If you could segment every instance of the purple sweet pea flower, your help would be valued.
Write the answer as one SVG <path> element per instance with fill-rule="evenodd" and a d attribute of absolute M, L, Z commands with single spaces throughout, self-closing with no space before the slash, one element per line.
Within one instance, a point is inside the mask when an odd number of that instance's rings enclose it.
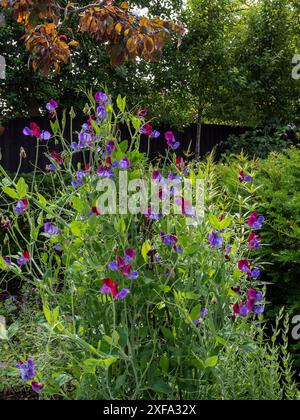
<path fill-rule="evenodd" d="M 194 321 L 194 325 L 197 327 L 199 324 L 201 319 L 203 319 L 207 316 L 209 312 L 208 309 L 204 308 L 200 311 L 200 317 L 198 318 Z"/>
<path fill-rule="evenodd" d="M 219 234 L 219 231 L 214 230 L 210 235 L 209 233 L 208 240 L 209 242 L 212 247 L 219 249 L 222 247 L 224 238 L 223 237 L 223 236 Z"/>
<path fill-rule="evenodd" d="M 21 362 L 16 365 L 16 369 L 20 369 L 21 373 L 22 380 L 25 382 L 27 382 L 35 377 L 35 368 L 33 360 L 30 360 L 30 359 L 26 362 Z"/>
<path fill-rule="evenodd" d="M 51 136 L 51 133 L 47 131 L 43 130 L 40 135 L 40 139 L 46 141 L 50 140 Z"/>
<path fill-rule="evenodd" d="M 100 91 L 97 91 L 95 95 L 95 99 L 97 103 L 106 104 L 108 101 L 108 96 L 104 93 Z"/>
<path fill-rule="evenodd" d="M 122 158 L 119 163 L 119 167 L 122 169 L 126 169 L 125 170 L 130 168 L 131 164 L 130 160 L 127 158 Z"/>
<path fill-rule="evenodd" d="M 53 237 L 61 233 L 62 232 L 58 229 L 56 225 L 50 222 L 48 222 L 44 224 L 44 230 L 46 234 Z"/>
<path fill-rule="evenodd" d="M 97 116 L 101 119 L 106 119 L 108 117 L 108 113 L 104 106 L 100 105 L 97 109 Z"/>
<path fill-rule="evenodd" d="M 91 145 L 93 139 L 91 134 L 83 131 L 81 131 L 78 135 L 79 142 L 78 143 L 78 148 L 81 149 L 82 149 Z"/>
<path fill-rule="evenodd" d="M 130 292 L 128 289 L 124 288 L 118 293 L 118 296 L 117 294 L 116 299 L 119 299 L 124 300 Z"/>
<path fill-rule="evenodd" d="M 263 296 L 261 292 L 257 292 L 256 296 L 255 297 L 256 302 L 262 302 L 263 300 Z"/>
<path fill-rule="evenodd" d="M 259 305 L 254 308 L 254 313 L 255 315 L 259 315 L 264 313 L 264 307 L 261 305 Z"/>
<path fill-rule="evenodd" d="M 133 272 L 129 274 L 128 278 L 131 280 L 136 280 L 139 276 L 138 272 L 137 271 L 133 271 Z"/>
<path fill-rule="evenodd" d="M 249 308 L 248 310 L 247 306 L 243 305 L 241 305 L 239 309 L 239 312 L 240 316 L 245 317 L 249 314 Z"/>
<path fill-rule="evenodd" d="M 111 261 L 108 265 L 109 269 L 112 271 L 117 271 L 118 269 L 118 265 L 117 261 Z"/>
<path fill-rule="evenodd" d="M 50 171 L 48 172 L 54 173 L 56 170 L 56 168 L 54 164 L 49 164 L 47 167 L 47 169 Z"/>
<path fill-rule="evenodd" d="M 2 257 L 3 259 L 7 265 L 8 266 L 12 266 L 12 264 L 9 257 L 8 256 L 4 256 Z"/>
<path fill-rule="evenodd" d="M 112 163 L 112 167 L 114 168 L 118 168 L 119 166 L 119 161 L 115 161 Z"/>
<path fill-rule="evenodd" d="M 255 280 L 257 280 L 260 276 L 261 273 L 259 269 L 258 268 L 254 268 L 251 272 L 251 277 Z"/>
<path fill-rule="evenodd" d="M 151 139 L 155 139 L 159 137 L 160 137 L 160 132 L 156 130 L 155 130 L 151 133 L 150 137 Z"/>
<path fill-rule="evenodd" d="M 176 245 L 176 244 L 178 240 L 176 235 L 174 234 L 169 235 L 165 234 L 166 233 L 162 231 L 160 234 L 161 238 L 162 241 L 164 245 Z"/>

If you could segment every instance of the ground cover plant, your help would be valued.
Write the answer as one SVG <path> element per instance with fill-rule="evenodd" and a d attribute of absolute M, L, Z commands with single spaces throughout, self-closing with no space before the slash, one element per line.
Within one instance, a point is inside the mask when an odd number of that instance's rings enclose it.
<path fill-rule="evenodd" d="M 266 300 L 266 292 L 261 273 L 266 263 L 256 251 L 263 246 L 261 236 L 269 216 L 261 213 L 258 197 L 260 186 L 256 179 L 255 164 L 245 159 L 236 164 L 230 190 L 221 180 L 212 156 L 203 161 L 187 162 L 176 153 L 179 144 L 172 132 L 160 133 L 152 126 L 143 110 L 127 111 L 125 98 L 119 96 L 115 104 L 106 92 L 87 93 L 86 122 L 79 133 L 73 133 L 70 144 L 65 139 L 66 118 L 74 118 L 73 113 L 65 114 L 61 122 L 57 117 L 58 105 L 53 99 L 46 104 L 53 132 L 41 131 L 35 123 L 23 129 L 24 136 L 37 144 L 37 152 L 45 153 L 50 162 L 43 171 L 53 188 L 42 191 L 36 182 L 37 167 L 31 185 L 17 175 L 11 178 L 1 166 L 2 208 L 1 228 L 4 233 L 0 263 L 2 275 L 0 308 L 1 382 L 2 391 L 26 387 L 43 398 L 86 399 L 279 399 L 297 399 L 297 388 L 292 378 L 293 368 L 288 349 L 289 320 L 282 310 L 273 324 L 272 338 L 265 335 L 266 321 L 264 314 L 272 304 Z M 144 205 L 139 195 L 140 213 L 111 211 L 115 206 L 108 191 L 114 181 L 117 187 L 125 174 L 129 181 L 136 181 L 136 190 L 127 192 L 131 199 L 139 194 L 140 180 L 157 185 L 156 197 L 162 204 L 171 196 L 178 211 L 167 215 L 162 211 Z M 151 163 L 145 154 L 139 152 L 140 134 L 146 134 L 150 143 L 162 135 L 166 141 L 166 155 Z M 194 188 L 190 202 L 180 191 L 179 186 L 185 178 Z M 195 212 L 194 202 L 201 187 L 203 202 L 200 215 Z M 128 125 L 129 139 L 121 141 L 119 128 L 120 123 Z M 50 137 L 63 148 L 63 152 L 47 148 Z M 116 199 L 118 203 L 125 190 L 116 188 Z M 9 285 L 17 280 L 17 289 L 12 293 Z M 75 165 L 76 157 L 82 162 Z"/>

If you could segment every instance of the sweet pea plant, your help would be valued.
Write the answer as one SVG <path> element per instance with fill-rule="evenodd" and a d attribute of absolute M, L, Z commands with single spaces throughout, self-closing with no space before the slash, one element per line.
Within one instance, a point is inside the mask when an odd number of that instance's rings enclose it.
<path fill-rule="evenodd" d="M 39 328 L 35 340 L 19 355 L 16 350 L 17 333 L 12 338 L 4 325 L 1 339 L 9 343 L 9 362 L 6 369 L 19 385 L 22 381 L 46 398 L 58 396 L 68 399 L 290 399 L 296 398 L 296 388 L 292 381 L 291 364 L 285 344 L 281 350 L 275 339 L 280 334 L 279 317 L 271 342 L 264 336 L 265 289 L 259 278 L 263 264 L 256 256 L 256 250 L 263 245 L 262 233 L 266 216 L 257 213 L 255 175 L 249 161 L 235 171 L 234 194 L 226 192 L 218 176 L 211 158 L 203 162 L 188 162 L 176 155 L 179 144 L 172 132 L 160 133 L 146 120 L 146 111 L 130 112 L 126 110 L 126 98 L 118 97 L 116 108 L 107 93 L 97 92 L 94 96 L 88 93 L 89 103 L 85 108 L 87 119 L 80 132 L 71 134 L 71 139 L 66 140 L 66 112 L 61 123 L 56 114 L 59 105 L 53 99 L 47 104 L 52 132 L 41 131 L 34 122 L 22 132 L 29 140 L 37 143 L 37 153 L 44 152 L 49 162 L 43 174 L 52 179 L 52 194 L 37 189 L 34 181 L 31 188 L 18 175 L 12 180 L 1 167 L 4 207 L 1 228 L 6 230 L 6 240 L 3 244 L 0 265 L 4 275 L 15 276 L 39 296 L 34 324 L 24 325 L 19 333 L 26 336 L 26 330 Z M 117 180 L 125 170 L 130 180 L 145 178 L 160 184 L 158 198 L 162 202 L 176 191 L 168 189 L 167 178 L 179 182 L 186 177 L 194 184 L 201 179 L 205 184 L 204 219 L 202 223 L 191 223 L 195 217 L 191 203 L 179 197 L 180 214 L 156 213 L 150 206 L 139 214 L 106 214 L 99 204 L 98 180 Z M 164 135 L 168 152 L 162 161 L 151 162 L 139 150 L 141 134 L 146 134 L 151 142 Z M 120 140 L 119 124 L 127 124 L 130 140 Z M 54 138 L 56 146 L 50 150 L 48 142 Z M 71 127 L 74 114 L 70 111 Z M 286 330 L 282 338 L 286 344 Z"/>

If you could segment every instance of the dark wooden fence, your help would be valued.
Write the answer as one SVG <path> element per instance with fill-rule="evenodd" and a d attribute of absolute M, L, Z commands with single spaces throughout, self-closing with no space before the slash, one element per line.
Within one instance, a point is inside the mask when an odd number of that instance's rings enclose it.
<path fill-rule="evenodd" d="M 21 172 L 28 172 L 32 171 L 34 166 L 36 153 L 36 141 L 32 138 L 24 136 L 22 132 L 24 127 L 30 124 L 29 118 L 12 119 L 6 126 L 5 131 L 0 138 L 1 159 L 0 163 L 8 172 L 16 172 L 20 161 L 20 151 L 22 147 L 25 150 L 27 158 L 22 160 Z M 224 149 L 224 143 L 230 134 L 239 135 L 248 130 L 249 128 L 219 125 L 204 125 L 202 130 L 201 143 L 201 155 L 203 156 L 212 150 L 216 145 L 219 152 Z M 192 125 L 181 131 L 173 130 L 177 139 L 181 142 L 181 146 L 177 154 L 182 154 L 190 148 L 191 153 L 195 153 L 197 126 Z M 166 145 L 163 135 L 157 139 L 153 139 L 151 142 L 150 156 L 153 158 L 165 153 Z M 33 119 L 42 129 L 49 130 L 49 120 L 44 117 L 39 117 Z M 49 162 L 45 156 L 42 148 L 38 162 L 38 167 L 44 169 Z M 76 118 L 73 124 L 74 131 L 79 131 L 84 119 Z M 146 152 L 148 147 L 147 138 L 142 137 L 141 144 L 141 151 Z M 126 128 L 121 128 L 123 139 L 128 139 L 128 134 Z M 50 147 L 58 151 L 60 150 L 59 145 L 55 145 L 51 140 Z M 159 130 L 163 133 L 169 129 L 162 126 Z M 66 132 L 70 132 L 67 126 Z"/>

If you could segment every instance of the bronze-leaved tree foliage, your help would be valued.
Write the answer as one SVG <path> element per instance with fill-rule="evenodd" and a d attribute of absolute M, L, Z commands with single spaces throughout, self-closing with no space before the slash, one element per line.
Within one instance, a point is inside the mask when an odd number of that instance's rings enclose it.
<path fill-rule="evenodd" d="M 13 15 L 17 22 L 24 26 L 24 42 L 25 46 L 32 56 L 32 65 L 35 70 L 39 70 L 47 77 L 52 69 L 59 70 L 61 64 L 66 64 L 71 56 L 71 49 L 80 46 L 73 31 L 66 29 L 68 20 L 75 15 L 78 20 L 78 32 L 89 36 L 97 43 L 106 45 L 110 53 L 112 66 L 118 66 L 129 60 L 135 60 L 138 56 L 150 61 L 156 59 L 170 33 L 175 32 L 178 36 L 179 41 L 184 30 L 181 22 L 166 21 L 157 16 L 151 19 L 143 16 L 135 16 L 129 12 L 129 3 L 123 2 L 119 7 L 111 0 L 99 0 L 83 6 L 78 4 L 61 0 L 0 0 L 0 8 L 6 10 L 12 9 Z"/>

